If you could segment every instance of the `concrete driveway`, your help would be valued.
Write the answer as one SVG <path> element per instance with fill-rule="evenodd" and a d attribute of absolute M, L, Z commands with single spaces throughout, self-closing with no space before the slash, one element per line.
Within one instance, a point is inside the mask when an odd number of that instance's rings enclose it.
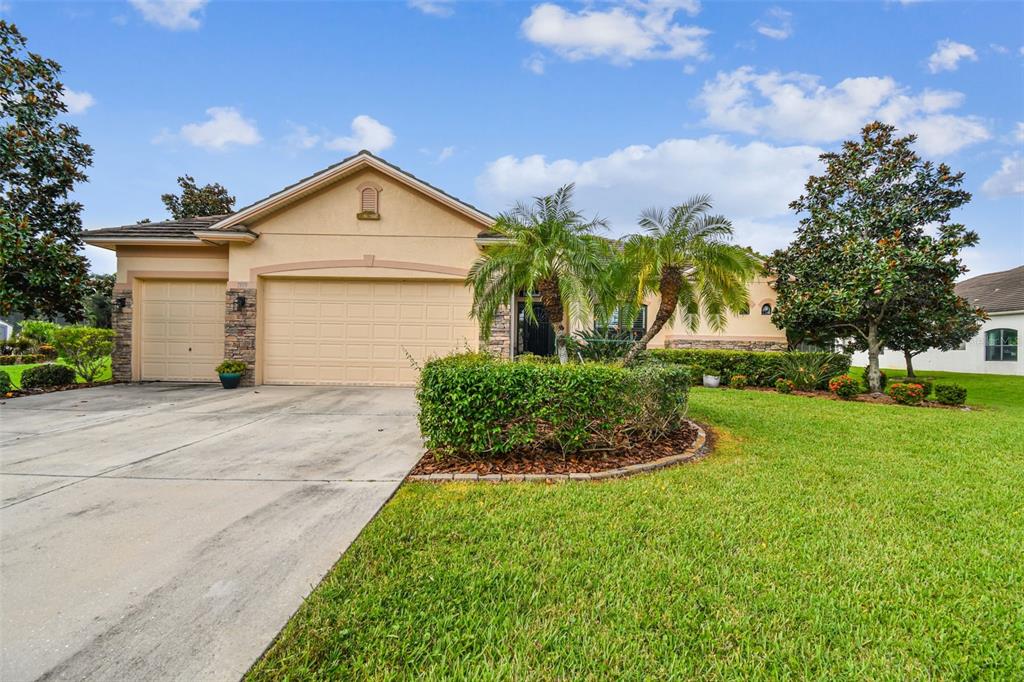
<path fill-rule="evenodd" d="M 86 389 L 8 400 L 0 410 L 0 679 L 13 682 L 38 678 L 146 680 L 161 679 L 237 680 L 264 650 L 310 591 L 395 490 L 422 452 L 412 389 L 267 387 L 229 391 L 210 385 L 147 384 Z"/>

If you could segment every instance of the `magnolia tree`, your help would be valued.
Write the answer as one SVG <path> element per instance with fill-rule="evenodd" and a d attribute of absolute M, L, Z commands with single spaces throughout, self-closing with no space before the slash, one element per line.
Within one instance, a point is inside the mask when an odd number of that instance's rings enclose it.
<path fill-rule="evenodd" d="M 889 338 L 907 334 L 915 340 L 902 340 L 903 347 L 914 349 L 927 342 L 921 329 L 931 326 L 931 321 L 918 325 L 906 316 L 914 308 L 916 295 L 929 306 L 920 313 L 927 319 L 940 310 L 961 305 L 953 289 L 956 278 L 967 270 L 958 256 L 964 248 L 978 243 L 977 234 L 951 221 L 951 211 L 970 201 L 970 194 L 962 189 L 964 173 L 953 173 L 947 165 L 923 161 L 912 148 L 915 136 L 895 137 L 895 127 L 874 121 L 863 128 L 861 139 L 844 143 L 840 152 L 822 154 L 826 172 L 808 179 L 804 194 L 789 205 L 800 217 L 796 238 L 787 249 L 774 252 L 765 267 L 777 276 L 777 303 L 772 322 L 799 337 L 853 337 L 869 356 L 868 383 L 873 393 L 881 390 L 878 356 Z"/>
<path fill-rule="evenodd" d="M 192 176 L 187 175 L 176 178 L 181 190 L 181 194 L 166 193 L 161 196 L 161 200 L 174 220 L 181 220 L 194 217 L 217 215 L 231 213 L 235 202 L 235 197 L 229 194 L 228 190 L 218 183 L 211 183 L 200 187 Z"/>

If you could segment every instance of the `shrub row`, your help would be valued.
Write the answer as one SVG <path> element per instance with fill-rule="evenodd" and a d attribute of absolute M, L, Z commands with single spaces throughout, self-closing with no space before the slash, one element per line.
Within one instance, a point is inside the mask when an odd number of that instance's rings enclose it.
<path fill-rule="evenodd" d="M 653 349 L 648 352 L 648 358 L 665 363 L 691 366 L 691 382 L 698 383 L 704 374 L 717 375 L 727 384 L 734 375 L 745 375 L 747 386 L 772 387 L 776 379 L 784 375 L 784 363 L 805 360 L 809 363 L 815 362 L 822 357 L 822 353 L 790 352 L 784 353 L 774 352 L 687 349 Z M 830 363 L 829 376 L 823 377 L 821 389 L 831 376 L 847 373 L 850 366 L 850 356 L 836 353 Z"/>
<path fill-rule="evenodd" d="M 417 394 L 420 407 L 419 423 L 428 448 L 459 456 L 482 457 L 505 454 L 520 449 L 555 447 L 566 455 L 590 448 L 611 447 L 624 437 L 657 438 L 680 427 L 685 416 L 689 384 L 687 367 L 648 364 L 633 368 L 594 363 L 564 365 L 502 361 L 483 354 L 469 353 L 431 360 L 422 369 Z"/>
<path fill-rule="evenodd" d="M 25 389 L 32 388 L 46 388 L 74 384 L 76 380 L 76 372 L 72 368 L 58 364 L 45 364 L 30 368 L 24 371 L 21 378 L 21 387 Z"/>
<path fill-rule="evenodd" d="M 47 358 L 42 354 L 21 354 L 17 355 L 0 355 L 0 365 L 31 364 L 35 364 L 43 362 Z"/>

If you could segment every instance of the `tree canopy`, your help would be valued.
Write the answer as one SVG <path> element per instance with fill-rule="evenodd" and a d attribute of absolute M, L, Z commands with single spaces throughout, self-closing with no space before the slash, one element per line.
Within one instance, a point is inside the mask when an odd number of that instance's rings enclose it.
<path fill-rule="evenodd" d="M 14 25 L 0 19 L 0 274 L 0 314 L 20 313 L 27 317 L 63 317 L 69 321 L 82 320 L 87 261 L 79 252 L 82 247 L 81 203 L 68 199 L 76 183 L 87 180 L 84 170 L 91 164 L 93 149 L 80 141 L 78 128 L 57 119 L 68 110 L 63 100 L 64 88 L 60 80 L 61 65 L 27 50 L 27 42 Z"/>
<path fill-rule="evenodd" d="M 951 211 L 967 203 L 972 196 L 962 188 L 964 173 L 954 173 L 946 164 L 922 160 L 912 148 L 916 136 L 895 137 L 895 127 L 875 121 L 863 128 L 861 139 L 844 143 L 840 152 L 822 154 L 826 172 L 808 179 L 804 193 L 790 205 L 800 217 L 796 238 L 788 248 L 774 252 L 765 265 L 775 275 L 778 298 L 772 322 L 797 337 L 853 337 L 869 354 L 869 384 L 874 392 L 881 390 L 877 356 L 898 325 L 910 330 L 907 311 L 927 303 L 929 312 L 919 311 L 926 317 L 958 305 L 953 283 L 966 269 L 959 256 L 963 249 L 977 243 L 978 235 L 951 220 Z"/>
<path fill-rule="evenodd" d="M 195 179 L 188 174 L 177 178 L 178 185 L 181 189 L 181 194 L 167 193 L 162 195 L 161 200 L 174 220 L 180 220 L 196 217 L 226 214 L 232 212 L 236 200 L 234 196 L 230 195 L 227 189 L 218 183 L 211 183 L 201 186 L 197 185 Z"/>

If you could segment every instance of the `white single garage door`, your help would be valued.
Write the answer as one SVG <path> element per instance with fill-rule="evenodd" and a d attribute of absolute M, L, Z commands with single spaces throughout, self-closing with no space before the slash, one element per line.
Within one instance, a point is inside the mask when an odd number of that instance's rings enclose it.
<path fill-rule="evenodd" d="M 141 283 L 141 336 L 139 349 L 141 358 L 141 379 L 172 381 L 217 381 L 215 367 L 224 357 L 224 327 L 226 282 L 201 280 L 146 280 Z"/>
<path fill-rule="evenodd" d="M 421 364 L 429 357 L 478 346 L 477 324 L 469 318 L 472 294 L 461 282 L 408 280 L 267 279 L 261 292 L 263 324 L 262 347 L 263 369 L 262 382 L 270 384 L 414 385 L 418 374 L 408 357 Z"/>

